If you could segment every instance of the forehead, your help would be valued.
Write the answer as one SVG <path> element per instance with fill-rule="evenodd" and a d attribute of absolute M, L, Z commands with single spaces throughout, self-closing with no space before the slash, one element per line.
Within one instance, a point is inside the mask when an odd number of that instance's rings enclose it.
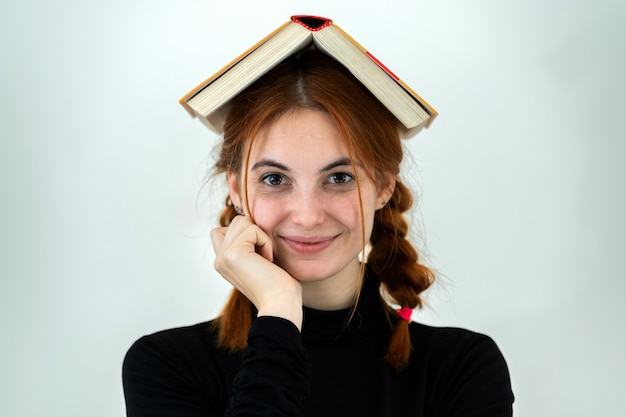
<path fill-rule="evenodd" d="M 250 157 L 252 161 L 268 157 L 275 158 L 282 158 L 298 160 L 325 160 L 329 158 L 348 157 L 348 152 L 343 138 L 332 118 L 327 112 L 313 109 L 299 109 L 283 115 L 275 121 L 260 131 L 253 141 Z"/>

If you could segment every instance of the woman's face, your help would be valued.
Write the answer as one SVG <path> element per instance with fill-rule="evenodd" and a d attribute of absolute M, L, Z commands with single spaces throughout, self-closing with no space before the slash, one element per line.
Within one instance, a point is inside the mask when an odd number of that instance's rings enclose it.
<path fill-rule="evenodd" d="M 356 176 L 340 133 L 330 116 L 320 110 L 302 109 L 283 116 L 259 134 L 252 146 L 248 171 L 248 206 L 255 222 L 271 239 L 273 244 L 274 262 L 295 278 L 303 282 L 319 281 L 358 273 L 360 267 L 358 257 L 362 247 L 360 207 Z M 382 207 L 390 197 L 393 186 L 380 191 L 361 169 L 359 175 L 365 225 L 365 242 L 369 240 L 376 210 Z M 231 174 L 228 179 L 231 198 L 235 204 L 245 208 L 244 194 L 240 192 L 241 178 Z"/>

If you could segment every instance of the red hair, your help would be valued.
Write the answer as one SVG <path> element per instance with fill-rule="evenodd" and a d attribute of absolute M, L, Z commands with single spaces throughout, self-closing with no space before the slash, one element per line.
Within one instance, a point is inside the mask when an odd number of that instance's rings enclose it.
<path fill-rule="evenodd" d="M 351 160 L 359 164 L 380 189 L 391 186 L 388 182 L 389 176 L 398 176 L 403 154 L 398 122 L 392 114 L 339 63 L 319 51 L 309 49 L 284 61 L 237 96 L 232 102 L 224 127 L 224 136 L 218 160 L 215 165 L 215 174 L 231 171 L 236 174 L 244 173 L 244 185 L 246 184 L 247 160 L 252 141 L 263 128 L 285 114 L 303 108 L 319 109 L 328 113 L 334 121 L 343 138 Z M 419 262 L 418 252 L 407 239 L 408 224 L 403 214 L 411 207 L 413 200 L 411 191 L 398 178 L 389 203 L 376 213 L 370 241 L 371 249 L 366 261 L 390 296 L 402 307 L 414 308 L 422 306 L 421 292 L 428 288 L 434 279 L 433 273 Z M 233 351 L 245 348 L 252 317 L 251 303 L 235 288 L 215 323 L 219 333 L 218 344 Z M 408 362 L 411 349 L 407 322 L 401 319 L 396 321 L 385 360 L 393 368 L 400 371 Z M 220 217 L 220 225 L 227 226 L 237 213 L 228 197 L 225 208 Z M 361 231 L 365 230 L 361 200 Z M 367 242 L 362 241 L 364 249 Z"/>

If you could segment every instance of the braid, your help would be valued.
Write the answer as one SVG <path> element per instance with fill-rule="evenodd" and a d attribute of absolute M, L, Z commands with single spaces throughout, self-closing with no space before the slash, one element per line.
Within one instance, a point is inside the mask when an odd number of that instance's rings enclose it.
<path fill-rule="evenodd" d="M 379 278 L 390 296 L 402 307 L 414 309 L 422 306 L 422 299 L 420 294 L 429 287 L 434 280 L 434 275 L 430 269 L 419 263 L 419 256 L 417 251 L 407 239 L 409 225 L 403 214 L 411 207 L 413 200 L 410 190 L 398 180 L 391 199 L 385 207 L 377 211 L 370 241 L 372 248 L 368 256 L 368 264 Z M 408 321 L 399 319 L 394 327 L 389 347 L 384 360 L 393 368 L 399 371 L 407 365 L 411 349 L 408 325 Z"/>
<path fill-rule="evenodd" d="M 252 320 L 251 302 L 237 289 L 233 289 L 230 294 L 229 298 L 222 310 L 219 316 L 213 323 L 212 328 L 218 331 L 218 345 L 223 348 L 226 348 L 232 351 L 242 350 L 246 348 L 247 342 L 247 335 L 251 326 Z M 227 197 L 225 203 L 225 207 L 220 216 L 220 225 L 224 227 L 228 226 L 232 220 L 237 214 L 231 200 Z"/>

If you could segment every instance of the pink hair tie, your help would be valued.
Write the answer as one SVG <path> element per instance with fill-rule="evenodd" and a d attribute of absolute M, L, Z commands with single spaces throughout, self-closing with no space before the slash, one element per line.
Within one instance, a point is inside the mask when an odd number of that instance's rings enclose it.
<path fill-rule="evenodd" d="M 404 320 L 409 323 L 411 322 L 411 318 L 413 310 L 412 308 L 407 307 L 403 307 L 396 311 L 399 316 Z"/>

